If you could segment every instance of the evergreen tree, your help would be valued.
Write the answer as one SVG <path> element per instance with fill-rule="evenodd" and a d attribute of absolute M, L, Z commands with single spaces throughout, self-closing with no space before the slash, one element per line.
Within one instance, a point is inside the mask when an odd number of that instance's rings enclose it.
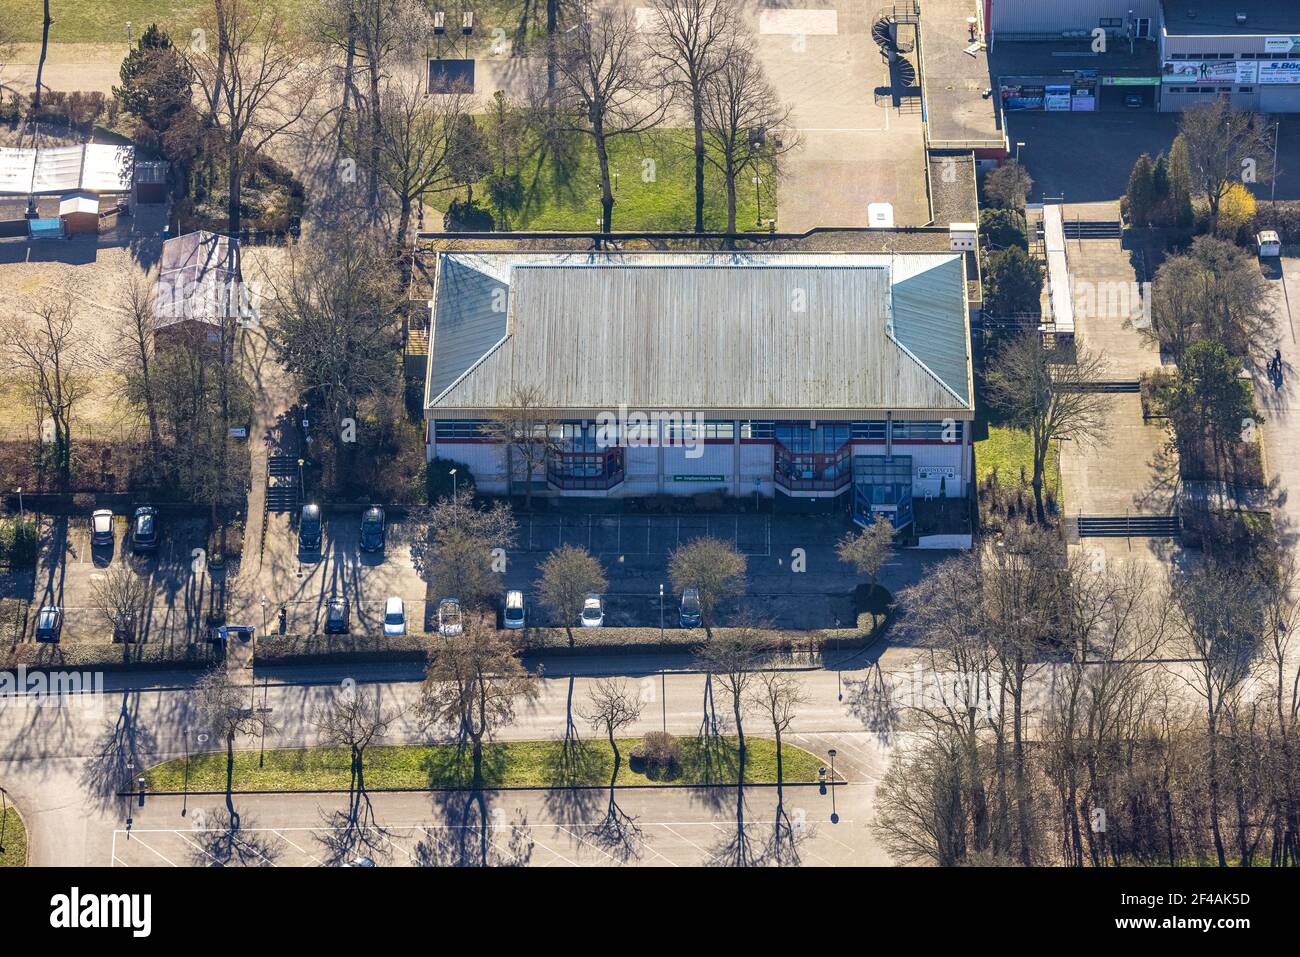
<path fill-rule="evenodd" d="M 1138 226 L 1149 226 L 1158 200 L 1155 185 L 1155 171 L 1149 154 L 1143 153 L 1139 157 L 1131 172 L 1126 193 L 1128 215 L 1131 222 Z"/>

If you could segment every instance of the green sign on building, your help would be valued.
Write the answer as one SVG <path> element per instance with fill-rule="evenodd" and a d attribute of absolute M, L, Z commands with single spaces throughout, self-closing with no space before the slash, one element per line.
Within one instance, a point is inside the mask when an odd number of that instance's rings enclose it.
<path fill-rule="evenodd" d="M 686 475 L 678 474 L 671 477 L 674 482 L 693 482 L 720 483 L 726 481 L 725 476 L 719 474 L 715 475 Z"/>

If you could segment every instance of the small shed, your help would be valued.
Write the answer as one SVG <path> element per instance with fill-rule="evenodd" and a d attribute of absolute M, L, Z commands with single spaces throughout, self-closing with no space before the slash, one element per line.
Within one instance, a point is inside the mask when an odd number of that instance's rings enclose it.
<path fill-rule="evenodd" d="M 75 235 L 97 234 L 99 227 L 99 197 L 87 191 L 75 191 L 62 196 L 59 206 L 59 218 L 62 222 L 65 233 L 70 236 Z"/>
<path fill-rule="evenodd" d="M 28 235 L 30 240 L 41 240 L 62 239 L 64 235 L 62 219 L 57 218 L 36 218 L 29 220 Z"/>
<path fill-rule="evenodd" d="M 135 163 L 136 202 L 143 204 L 159 204 L 167 201 L 167 191 L 168 163 L 164 161 L 150 161 Z"/>

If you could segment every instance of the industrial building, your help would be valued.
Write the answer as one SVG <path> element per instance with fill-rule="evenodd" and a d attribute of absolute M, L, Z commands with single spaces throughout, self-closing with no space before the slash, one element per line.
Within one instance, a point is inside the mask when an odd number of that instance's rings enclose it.
<path fill-rule="evenodd" d="M 1300 112 L 1300 4 L 1270 0 L 985 0 L 992 61 L 1004 108 L 1068 112 L 1136 108 L 1175 112 L 1219 96 L 1228 96 L 1238 108 L 1267 113 Z M 1104 50 L 1093 48 L 1099 31 L 1105 35 Z"/>
<path fill-rule="evenodd" d="M 964 496 L 971 474 L 972 377 L 964 259 L 960 253 L 855 254 L 753 253 L 495 253 L 441 253 L 435 268 L 425 397 L 428 455 L 466 464 L 483 493 L 521 492 L 528 482 L 541 495 L 616 497 L 713 493 L 815 500 L 849 510 L 860 523 L 883 511 L 901 527 L 911 521 L 912 496 Z M 489 423 L 511 420 L 550 438 L 544 461 L 528 476 L 524 458 Z"/>

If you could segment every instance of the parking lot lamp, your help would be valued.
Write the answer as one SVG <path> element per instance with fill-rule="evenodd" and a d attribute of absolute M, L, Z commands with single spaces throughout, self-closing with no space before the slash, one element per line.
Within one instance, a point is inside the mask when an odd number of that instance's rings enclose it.
<path fill-rule="evenodd" d="M 1025 146 L 1027 144 L 1024 142 L 1016 142 L 1015 161 L 1018 165 L 1019 161 L 1019 156 L 1020 148 Z"/>
<path fill-rule="evenodd" d="M 832 811 L 831 820 L 833 824 L 838 822 L 834 787 L 836 783 L 834 767 L 835 758 L 837 754 L 836 749 L 832 748 L 828 750 L 828 755 L 831 761 L 831 772 L 829 785 L 832 798 Z"/>
<path fill-rule="evenodd" d="M 666 673 L 661 667 L 661 708 L 663 732 L 666 734 Z M 665 591 L 663 582 L 659 585 L 660 608 L 660 642 L 662 647 L 664 636 L 664 597 Z"/>
<path fill-rule="evenodd" d="M 20 486 L 16 488 L 16 493 L 18 494 L 20 505 L 20 521 L 24 520 L 23 495 L 23 487 Z"/>
<path fill-rule="evenodd" d="M 448 471 L 453 481 L 453 502 L 455 501 L 457 493 L 457 468 L 453 468 Z"/>

